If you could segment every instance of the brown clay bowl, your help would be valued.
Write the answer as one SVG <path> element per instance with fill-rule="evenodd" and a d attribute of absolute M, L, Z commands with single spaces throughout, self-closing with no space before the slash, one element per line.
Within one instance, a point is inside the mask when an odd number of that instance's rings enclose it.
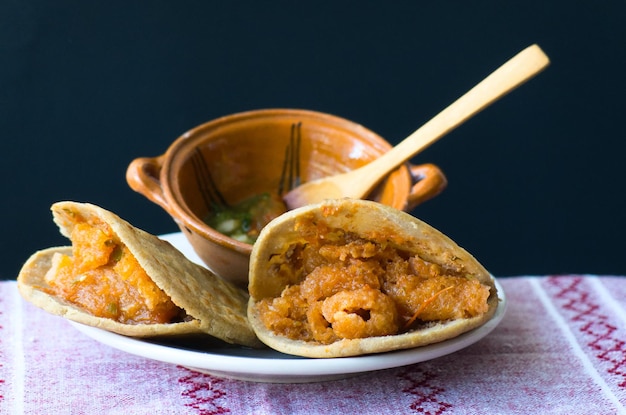
<path fill-rule="evenodd" d="M 336 116 L 307 110 L 285 109 L 267 109 L 234 114 L 215 119 L 190 130 L 174 141 L 164 154 L 156 157 L 144 157 L 133 160 L 128 167 L 126 178 L 130 187 L 161 207 L 172 217 L 204 263 L 216 274 L 243 287 L 247 287 L 249 259 L 252 245 L 230 238 L 208 226 L 204 220 L 210 214 L 215 202 L 222 200 L 232 204 L 262 193 L 284 194 L 297 184 L 355 169 L 378 157 L 390 149 L 391 145 L 380 136 L 358 124 Z M 436 165 L 428 164 L 415 166 L 407 164 L 392 172 L 367 198 L 406 211 L 440 193 L 447 184 L 445 176 Z"/>

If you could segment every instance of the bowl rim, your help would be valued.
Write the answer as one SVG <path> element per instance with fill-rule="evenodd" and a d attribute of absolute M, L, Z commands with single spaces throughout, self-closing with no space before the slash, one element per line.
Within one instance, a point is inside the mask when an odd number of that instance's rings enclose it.
<path fill-rule="evenodd" d="M 182 196 L 173 171 L 173 166 L 179 161 L 183 150 L 187 148 L 193 148 L 206 137 L 207 132 L 218 129 L 223 126 L 251 119 L 267 119 L 300 116 L 310 119 L 321 120 L 324 124 L 340 126 L 354 132 L 358 136 L 366 137 L 368 142 L 374 143 L 384 151 L 393 148 L 391 144 L 381 136 L 373 131 L 354 121 L 332 114 L 313 110 L 288 108 L 268 108 L 250 110 L 221 116 L 198 125 L 188 130 L 178 137 L 168 148 L 164 155 L 160 176 L 162 191 L 170 210 L 170 214 L 179 225 L 184 228 L 214 242 L 243 254 L 249 255 L 252 250 L 252 245 L 231 238 L 214 229 L 207 224 L 192 211 Z M 410 193 L 410 174 L 405 164 L 391 173 L 401 172 L 400 177 L 405 176 L 409 182 L 406 189 Z"/>

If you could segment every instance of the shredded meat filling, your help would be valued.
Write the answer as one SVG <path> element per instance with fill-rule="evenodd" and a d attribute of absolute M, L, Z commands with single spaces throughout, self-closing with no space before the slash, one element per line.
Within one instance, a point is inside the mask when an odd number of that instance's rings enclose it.
<path fill-rule="evenodd" d="M 329 344 L 340 339 L 350 339 L 397 334 L 414 329 L 425 322 L 475 317 L 488 311 L 489 288 L 471 276 L 447 269 L 391 247 L 387 244 L 363 239 L 336 229 L 319 229 L 319 224 L 299 224 L 307 241 L 289 248 L 289 255 L 274 259 L 276 272 L 291 274 L 286 279 L 296 282 L 287 286 L 279 297 L 262 299 L 258 304 L 261 320 L 267 328 L 278 334 L 294 339 Z M 328 232 L 324 238 L 316 238 L 317 232 Z"/>
<path fill-rule="evenodd" d="M 106 223 L 93 221 L 89 223 L 77 217 L 70 238 L 72 242 L 72 256 L 55 253 L 51 269 L 46 273 L 46 281 L 49 286 L 46 291 L 80 307 L 95 316 L 107 318 L 128 324 L 168 323 L 184 313 L 171 300 L 149 277 L 126 246 L 119 242 Z"/>

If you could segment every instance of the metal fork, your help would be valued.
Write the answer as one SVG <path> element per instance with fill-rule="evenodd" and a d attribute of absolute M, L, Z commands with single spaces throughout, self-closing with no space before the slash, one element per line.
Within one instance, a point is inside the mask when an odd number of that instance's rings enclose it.
<path fill-rule="evenodd" d="M 200 192 L 202 196 L 206 206 L 209 210 L 213 210 L 221 208 L 229 207 L 229 205 L 221 193 L 217 188 L 208 168 L 206 161 L 201 152 L 198 148 L 195 148 L 191 158 L 196 180 L 198 184 Z"/>
<path fill-rule="evenodd" d="M 300 185 L 301 181 L 300 174 L 300 150 L 302 137 L 301 136 L 301 127 L 302 123 L 298 122 L 291 125 L 290 141 L 288 145 L 285 149 L 285 153 L 280 181 L 278 190 L 278 194 L 281 195 L 285 192 L 287 192 Z"/>

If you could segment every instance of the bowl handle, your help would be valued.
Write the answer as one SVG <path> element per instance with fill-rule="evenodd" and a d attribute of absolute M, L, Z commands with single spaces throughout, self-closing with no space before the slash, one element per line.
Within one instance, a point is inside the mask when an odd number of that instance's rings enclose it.
<path fill-rule="evenodd" d="M 407 200 L 407 211 L 410 211 L 418 205 L 440 194 L 447 187 L 447 179 L 441 170 L 435 164 L 429 164 L 413 165 L 409 164 L 408 167 L 414 184 L 413 185 Z"/>
<path fill-rule="evenodd" d="M 169 206 L 166 201 L 161 184 L 160 176 L 164 155 L 156 157 L 144 157 L 135 159 L 130 163 L 126 173 L 126 181 L 133 190 L 141 194 L 151 201 L 162 207 L 165 211 L 170 212 Z"/>

